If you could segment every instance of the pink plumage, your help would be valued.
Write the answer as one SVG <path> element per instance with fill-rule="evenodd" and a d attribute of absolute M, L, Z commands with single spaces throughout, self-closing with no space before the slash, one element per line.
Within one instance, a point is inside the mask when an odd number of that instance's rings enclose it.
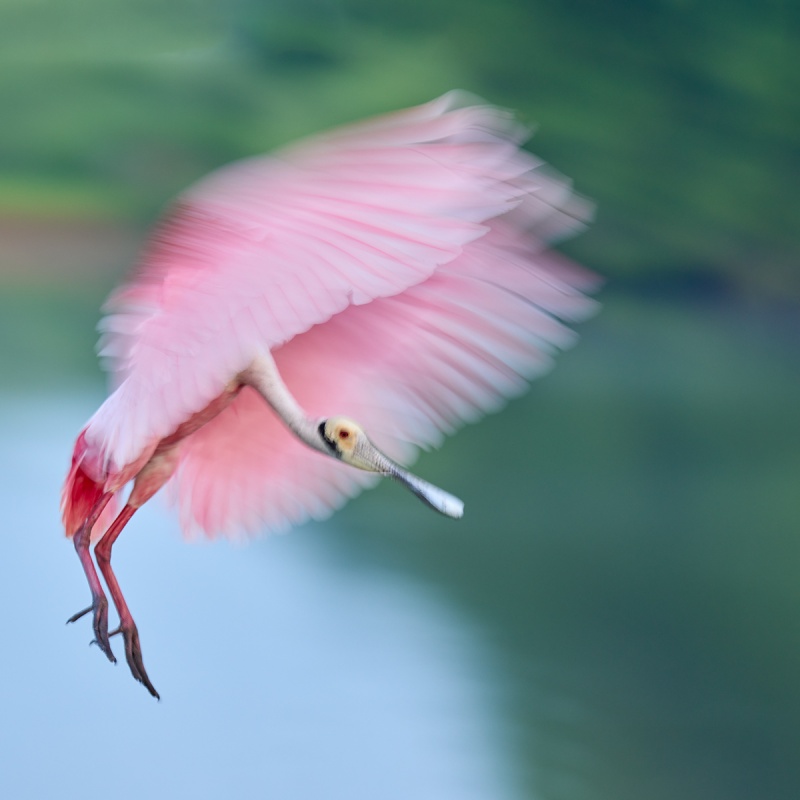
<path fill-rule="evenodd" d="M 407 482 L 393 461 L 410 462 L 419 447 L 434 446 L 461 424 L 500 407 L 505 398 L 520 393 L 573 336 L 562 322 L 582 318 L 593 305 L 582 293 L 593 287 L 594 277 L 546 249 L 546 243 L 574 232 L 587 217 L 588 205 L 573 194 L 568 183 L 518 147 L 525 133 L 507 113 L 450 94 L 431 103 L 312 138 L 270 156 L 248 159 L 214 172 L 185 193 L 157 228 L 131 279 L 108 300 L 101 351 L 113 372 L 115 389 L 82 431 L 64 493 L 63 512 L 68 536 L 84 525 L 78 553 L 105 531 L 111 500 L 131 479 L 136 481 L 122 521 L 97 545 L 108 549 L 133 511 L 170 478 L 185 531 L 209 534 L 282 529 L 327 514 L 385 473 Z M 389 460 L 368 468 L 346 452 L 333 451 L 323 428 L 333 412 L 355 418 Z M 409 488 L 439 510 L 454 516 L 452 497 L 410 475 Z M 138 657 L 131 670 L 154 694 Z M 133 622 L 120 610 L 126 628 L 135 633 Z"/>

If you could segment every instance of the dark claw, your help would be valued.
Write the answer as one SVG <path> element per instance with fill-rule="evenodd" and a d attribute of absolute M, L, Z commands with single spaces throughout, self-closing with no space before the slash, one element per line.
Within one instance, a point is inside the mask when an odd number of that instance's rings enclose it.
<path fill-rule="evenodd" d="M 128 625 L 122 624 L 117 628 L 109 633 L 109 638 L 121 633 L 124 640 L 126 659 L 134 679 L 143 684 L 152 696 L 160 701 L 160 696 L 151 683 L 144 667 L 137 626 L 132 622 Z"/>
<path fill-rule="evenodd" d="M 96 597 L 92 605 L 76 613 L 67 620 L 67 624 L 73 623 L 93 610 L 93 627 L 95 638 L 89 643 L 97 645 L 106 656 L 112 663 L 116 663 L 116 659 L 110 647 L 108 629 L 108 600 L 104 597 Z"/>
<path fill-rule="evenodd" d="M 80 611 L 73 615 L 68 619 L 66 624 L 74 623 L 75 622 L 93 610 L 93 606 L 90 606 Z"/>

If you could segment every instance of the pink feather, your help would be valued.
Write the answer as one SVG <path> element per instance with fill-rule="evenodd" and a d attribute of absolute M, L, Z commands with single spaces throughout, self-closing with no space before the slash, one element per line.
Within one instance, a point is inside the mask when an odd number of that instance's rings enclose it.
<path fill-rule="evenodd" d="M 101 351 L 113 371 L 116 389 L 87 425 L 84 444 L 106 471 L 105 491 L 116 491 L 135 474 L 129 468 L 206 406 L 261 352 L 270 350 L 288 387 L 309 415 L 352 415 L 389 456 L 407 464 L 420 447 L 431 447 L 462 424 L 499 407 L 549 365 L 554 349 L 568 345 L 573 335 L 560 321 L 580 319 L 593 305 L 581 292 L 593 288 L 593 277 L 544 248 L 547 242 L 576 231 L 588 214 L 588 205 L 573 194 L 568 183 L 518 147 L 524 133 L 508 114 L 486 105 L 462 106 L 453 93 L 425 105 L 306 140 L 272 156 L 249 159 L 218 170 L 185 193 L 157 229 L 131 280 L 108 300 Z M 293 436 L 254 390 L 246 386 L 230 406 L 180 443 L 179 466 L 172 483 L 185 531 L 233 534 L 240 530 L 276 530 L 326 515 L 377 478 L 307 448 Z"/>

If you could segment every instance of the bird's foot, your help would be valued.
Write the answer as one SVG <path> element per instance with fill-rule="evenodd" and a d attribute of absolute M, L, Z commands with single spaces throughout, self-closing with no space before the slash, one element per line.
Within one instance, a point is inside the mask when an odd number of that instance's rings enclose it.
<path fill-rule="evenodd" d="M 126 659 L 134 679 L 143 684 L 150 694 L 160 701 L 160 696 L 151 682 L 144 667 L 138 631 L 133 619 L 121 621 L 120 626 L 109 634 L 110 637 L 121 633 L 124 641 Z"/>
<path fill-rule="evenodd" d="M 75 622 L 90 612 L 93 612 L 93 630 L 96 638 L 89 644 L 96 644 L 112 663 L 116 663 L 116 659 L 110 647 L 108 628 L 108 602 L 106 597 L 102 596 L 97 596 L 93 598 L 92 605 L 76 613 L 67 620 L 67 624 Z"/>

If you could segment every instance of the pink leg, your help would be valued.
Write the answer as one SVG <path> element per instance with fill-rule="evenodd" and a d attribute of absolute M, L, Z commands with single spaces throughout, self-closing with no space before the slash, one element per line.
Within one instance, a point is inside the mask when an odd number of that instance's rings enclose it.
<path fill-rule="evenodd" d="M 110 647 L 107 633 L 108 625 L 108 601 L 101 585 L 93 563 L 89 549 L 92 529 L 101 513 L 112 497 L 112 493 L 105 493 L 98 501 L 81 527 L 74 535 L 73 542 L 90 587 L 92 598 L 92 605 L 75 614 L 67 620 L 68 624 L 76 621 L 89 612 L 93 610 L 93 626 L 95 637 L 92 643 L 97 644 L 112 663 L 117 662 Z"/>
<path fill-rule="evenodd" d="M 125 645 L 126 658 L 133 677 L 147 688 L 151 695 L 160 699 L 147 674 L 143 663 L 138 631 L 124 597 L 111 565 L 111 555 L 113 546 L 125 526 L 136 511 L 159 490 L 174 472 L 178 458 L 177 448 L 173 446 L 156 452 L 138 474 L 126 505 L 119 514 L 95 548 L 95 557 L 105 580 L 120 618 L 120 626 L 109 635 L 122 634 Z"/>
<path fill-rule="evenodd" d="M 111 565 L 111 553 L 113 545 L 125 526 L 138 508 L 129 504 L 124 507 L 95 548 L 95 557 L 107 585 L 120 619 L 119 627 L 110 633 L 109 637 L 121 632 L 124 639 L 126 658 L 133 677 L 144 685 L 155 698 L 160 699 L 159 695 L 151 683 L 144 667 L 138 631 Z"/>

